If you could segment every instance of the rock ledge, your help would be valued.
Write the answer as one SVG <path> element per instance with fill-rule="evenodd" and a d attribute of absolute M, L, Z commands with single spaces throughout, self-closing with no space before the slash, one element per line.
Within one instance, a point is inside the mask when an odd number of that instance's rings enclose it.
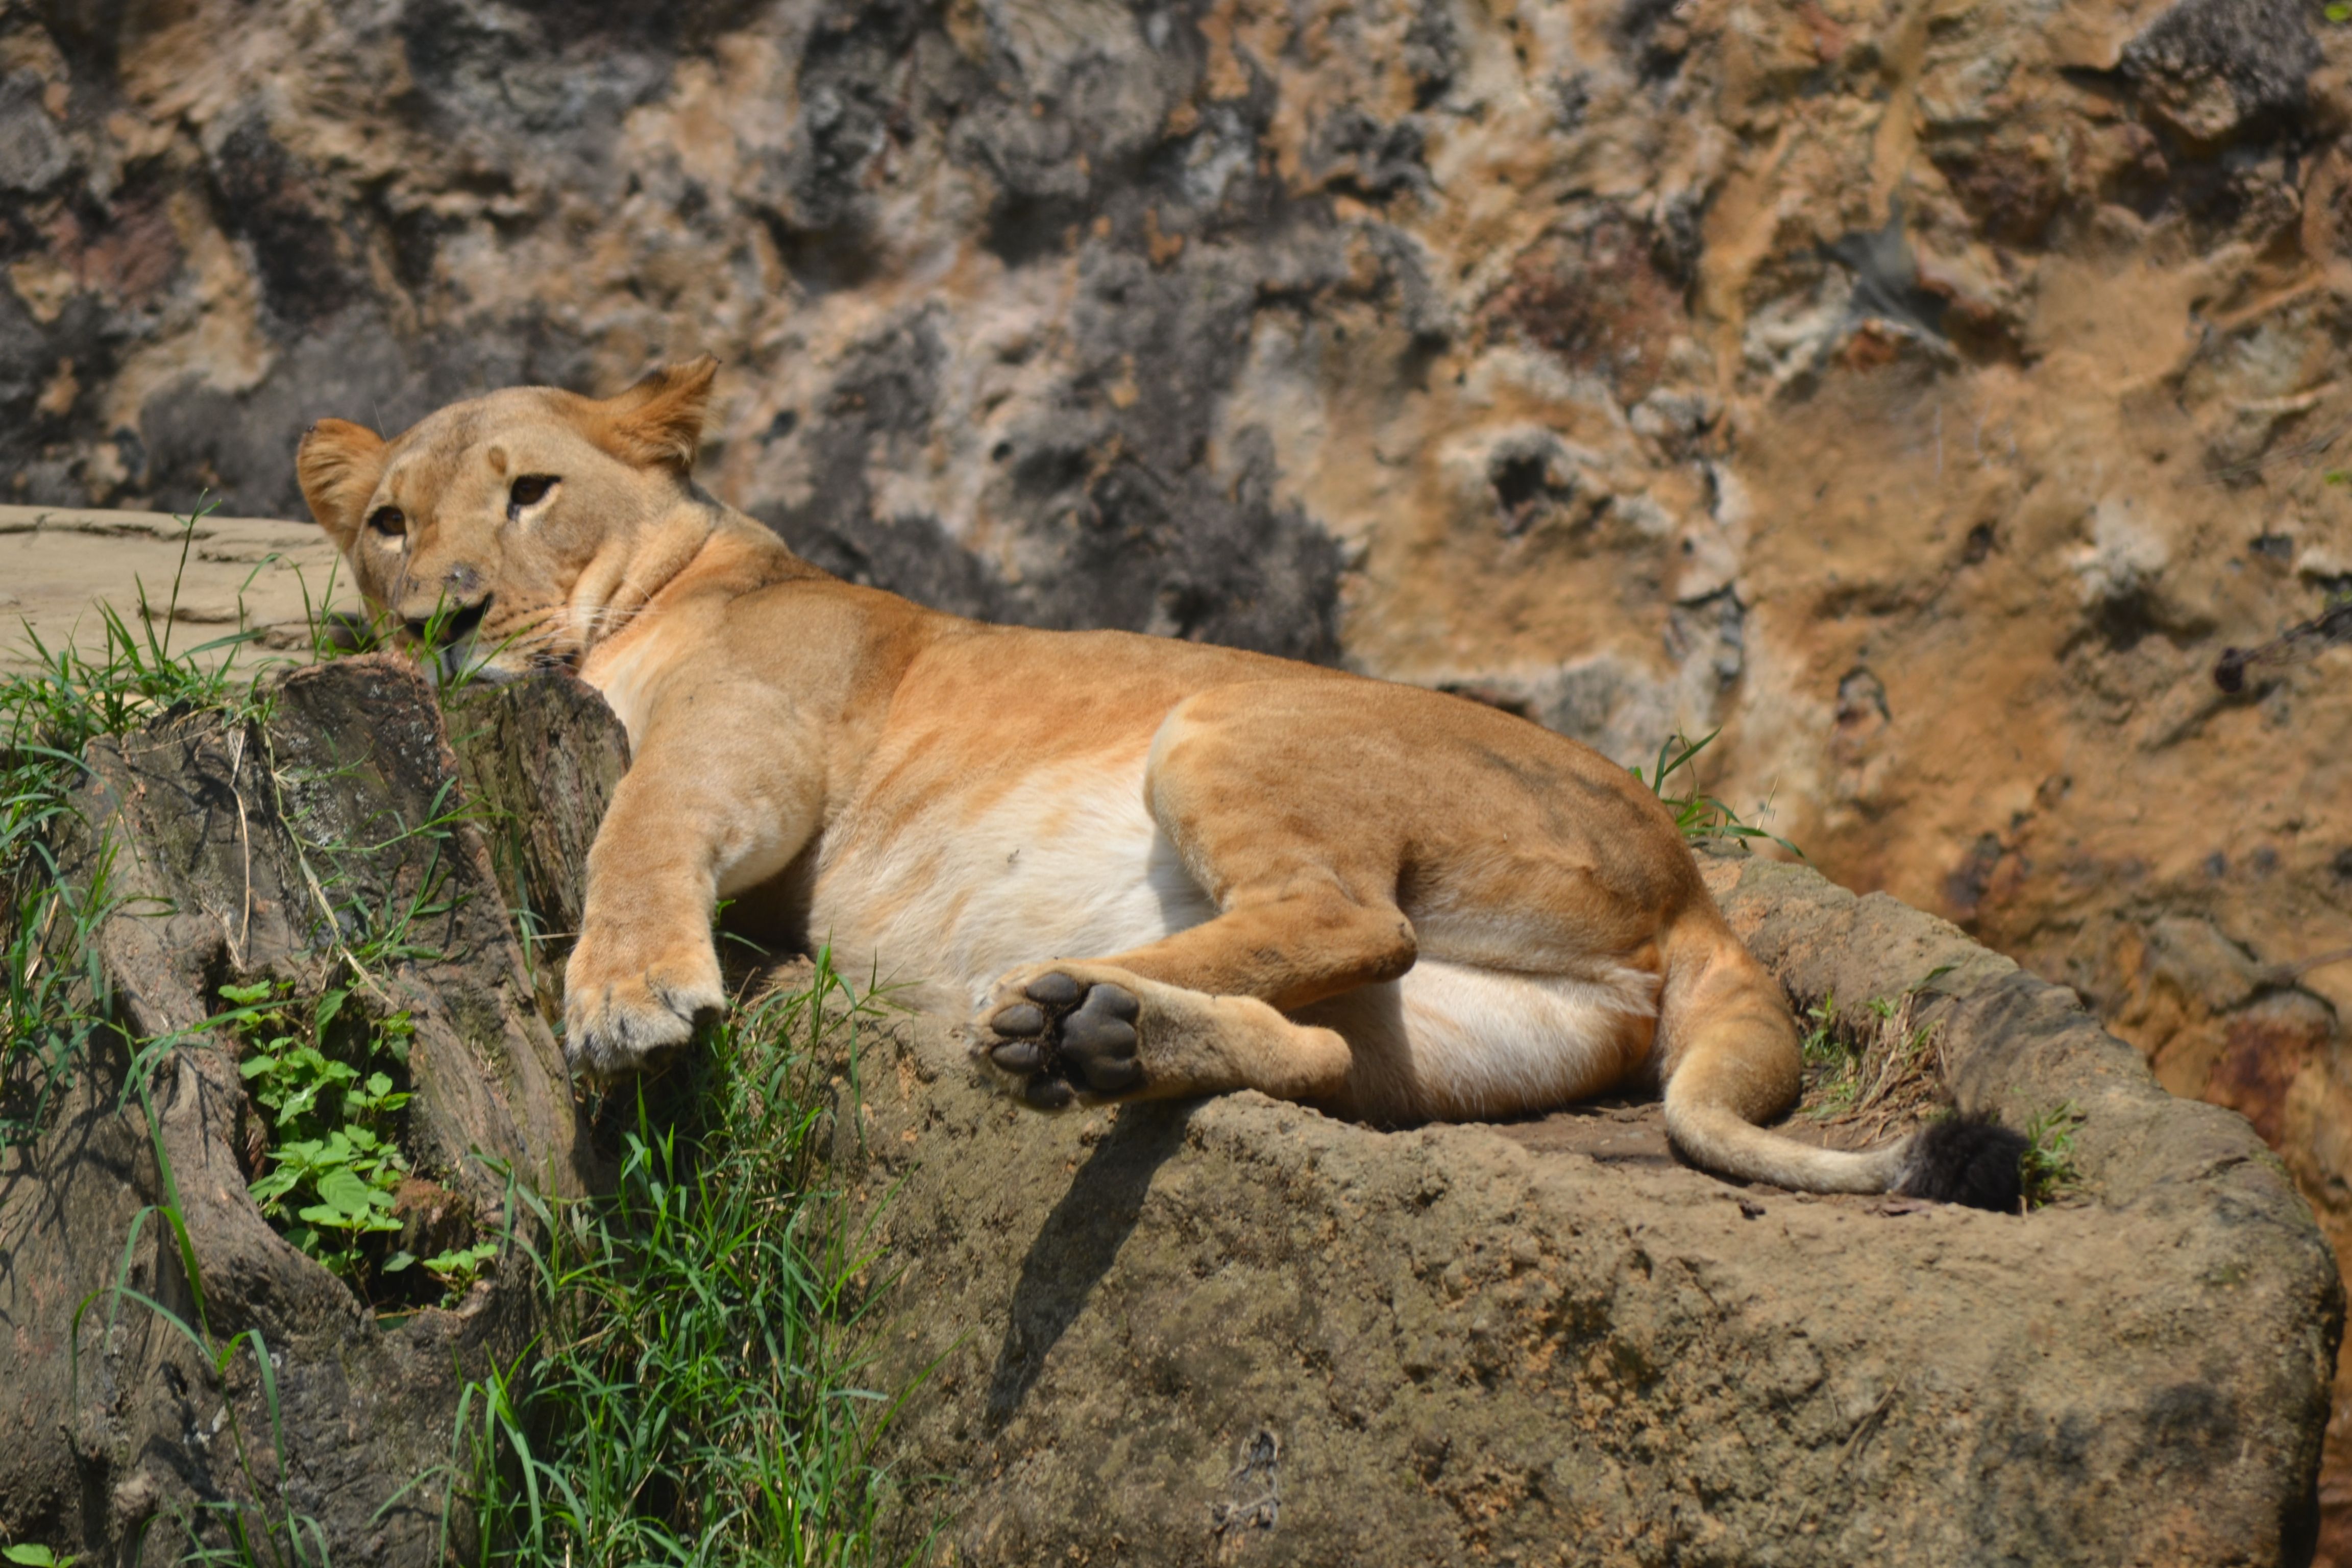
<path fill-rule="evenodd" d="M 907 1475 L 942 1475 L 957 1563 L 2273 1563 L 2307 1559 L 2315 1526 L 2313 1486 L 2342 1310 L 2332 1257 L 2282 1167 L 2237 1115 L 2165 1095 L 2130 1048 L 2102 1032 L 2072 998 L 1895 900 L 1850 895 L 1807 870 L 1726 857 L 1707 870 L 1739 931 L 1798 996 L 1895 996 L 1925 982 L 1959 1100 L 2017 1122 L 2064 1100 L 2080 1110 L 2081 1199 L 2023 1217 L 1737 1187 L 1673 1163 L 1635 1110 L 1587 1111 L 1529 1124 L 1376 1132 L 1257 1096 L 1045 1119 L 975 1088 L 951 1031 L 919 1018 L 893 1030 L 860 1061 L 863 1117 L 836 1135 L 900 1279 L 888 1369 L 935 1368 L 897 1439 Z M 1622 1157 L 1570 1124 L 1632 1123 Z"/>

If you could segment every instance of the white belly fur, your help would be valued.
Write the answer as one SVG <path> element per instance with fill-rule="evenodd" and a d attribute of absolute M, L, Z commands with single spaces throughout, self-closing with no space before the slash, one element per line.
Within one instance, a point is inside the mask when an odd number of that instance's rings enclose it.
<path fill-rule="evenodd" d="M 951 802 L 886 843 L 821 858 L 809 927 L 814 939 L 833 942 L 842 972 L 901 984 L 909 999 L 952 1010 L 975 1007 L 997 978 L 1019 964 L 1051 958 L 1098 958 L 1152 942 L 1213 917 L 1216 909 L 1188 875 L 1144 804 L 1142 752 L 1126 765 L 1106 769 L 1098 763 L 1039 773 L 971 820 Z"/>
<path fill-rule="evenodd" d="M 1217 912 L 1147 811 L 1140 752 L 1126 766 L 1089 765 L 1041 773 L 970 820 L 950 802 L 884 843 L 822 858 L 812 903 L 811 935 L 833 944 L 836 967 L 855 980 L 890 985 L 908 1003 L 958 1014 L 974 1010 L 1005 972 L 1042 959 L 1103 959 L 1203 921 Z M 1474 1119 L 1556 1105 L 1618 1085 L 1641 1068 L 1652 1038 L 1657 1003 L 1656 977 L 1628 968 L 1591 980 L 1506 973 L 1424 957 L 1400 981 L 1363 988 L 1303 1011 L 1300 1019 L 1339 1031 L 1357 1050 L 1361 1112 L 1374 1115 L 1410 1082 L 1415 1101 Z"/>
<path fill-rule="evenodd" d="M 1298 1020 L 1334 1029 L 1349 1041 L 1354 1060 L 1349 1078 L 1349 1112 L 1385 1120 L 1433 1112 L 1454 1120 L 1477 1120 L 1546 1110 L 1633 1082 L 1643 1073 L 1654 1037 L 1659 983 L 1647 973 L 1622 967 L 1600 980 L 1509 973 L 1423 957 L 1399 981 L 1365 986 L 1300 1011 Z"/>

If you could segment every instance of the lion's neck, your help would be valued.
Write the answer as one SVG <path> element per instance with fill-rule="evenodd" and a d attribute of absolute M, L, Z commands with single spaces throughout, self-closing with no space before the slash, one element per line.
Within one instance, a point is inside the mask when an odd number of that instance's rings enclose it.
<path fill-rule="evenodd" d="M 772 532 L 746 516 L 696 494 L 592 563 L 573 590 L 571 607 L 591 651 L 627 636 L 650 611 L 688 598 L 731 597 L 772 582 L 823 574 L 794 556 Z"/>
<path fill-rule="evenodd" d="M 762 590 L 794 585 L 887 601 L 922 620 L 930 614 L 886 595 L 852 588 L 793 553 L 769 529 L 740 512 L 698 497 L 641 533 L 627 560 L 604 568 L 610 586 L 583 607 L 575 596 L 575 624 L 597 628 L 578 670 L 581 679 L 602 692 L 637 744 L 654 689 L 677 668 L 688 668 L 709 652 L 709 640 L 720 633 L 726 604 Z M 816 666 L 817 685 L 851 685 L 821 649 L 801 648 Z M 835 705 L 825 693 L 805 691 L 820 709 Z"/>

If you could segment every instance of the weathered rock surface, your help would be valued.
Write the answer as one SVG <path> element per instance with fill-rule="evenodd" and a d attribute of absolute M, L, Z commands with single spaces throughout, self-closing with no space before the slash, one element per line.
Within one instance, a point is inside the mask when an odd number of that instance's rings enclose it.
<path fill-rule="evenodd" d="M 309 653 L 311 623 L 322 612 L 352 609 L 357 602 L 331 544 L 314 523 L 209 515 L 189 527 L 170 515 L 121 510 L 0 505 L 0 669 L 27 668 L 40 659 L 35 645 L 53 655 L 69 646 L 92 659 L 104 659 L 107 633 L 100 605 L 114 609 L 135 637 L 151 627 L 173 653 L 197 648 L 246 630 L 255 634 L 237 655 L 243 663 L 292 649 Z M 146 625 L 142 626 L 140 599 L 146 595 Z"/>
<path fill-rule="evenodd" d="M 494 1356 L 511 1363 L 533 1331 L 535 1287 L 515 1253 L 458 1307 L 380 1318 L 268 1225 L 246 1189 L 252 1117 L 231 1041 L 204 1028 L 222 983 L 268 974 L 315 995 L 341 948 L 362 942 L 384 911 L 416 910 L 397 952 L 371 955 L 352 1007 L 412 1014 L 406 1146 L 417 1172 L 458 1195 L 473 1235 L 499 1234 L 509 1173 L 545 1194 L 580 1193 L 591 1179 L 565 1074 L 506 912 L 555 848 L 468 821 L 448 821 L 457 765 L 428 689 L 405 659 L 378 656 L 304 669 L 284 679 L 257 722 L 184 718 L 93 748 L 67 864 L 79 887 L 103 863 L 112 902 L 89 947 L 124 1033 L 167 1047 L 143 1101 L 119 1035 L 101 1030 L 73 1071 L 48 1132 L 0 1164 L 0 1532 L 96 1561 L 177 1563 L 193 1529 L 217 1537 L 203 1509 L 227 1498 L 259 1506 L 290 1551 L 288 1518 L 314 1521 L 335 1563 L 424 1563 L 434 1560 L 442 1495 L 428 1485 L 378 1516 L 394 1493 L 449 1457 L 457 1391 Z M 513 795 L 528 768 L 550 810 L 593 824 L 624 762 L 610 717 L 585 689 L 546 679 L 471 696 L 451 716 L 469 779 Z M 196 1267 L 193 1283 L 155 1205 L 176 1205 Z M 249 1332 L 271 1357 L 278 1415 L 266 1399 Z M 561 768 L 545 770 L 532 734 L 562 749 Z M 228 1353 L 224 1381 L 189 1337 Z"/>
<path fill-rule="evenodd" d="M 866 1179 L 898 1280 L 890 1368 L 934 1368 L 898 1439 L 905 1474 L 947 1474 L 948 1562 L 1643 1564 L 2267 1563 L 2307 1561 L 2317 1521 L 2311 1492 L 2343 1304 L 2331 1257 L 2285 1172 L 2236 1115 L 2168 1096 L 2072 998 L 1887 897 L 1853 898 L 1809 871 L 1729 858 L 1709 869 L 1742 933 L 1798 995 L 1895 996 L 1927 981 L 1961 1105 L 2020 1121 L 2064 1100 L 2080 1110 L 2084 1200 L 2024 1216 L 1735 1187 L 1675 1163 L 1650 1118 L 1586 1110 L 1532 1123 L 1378 1133 L 1255 1095 L 1047 1120 L 981 1090 L 949 1031 L 918 1020 L 860 1061 L 866 1114 L 835 1142 Z"/>

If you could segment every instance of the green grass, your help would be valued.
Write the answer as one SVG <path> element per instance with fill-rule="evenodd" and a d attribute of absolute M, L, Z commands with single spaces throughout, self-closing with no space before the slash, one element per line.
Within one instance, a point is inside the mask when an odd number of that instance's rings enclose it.
<path fill-rule="evenodd" d="M 546 1342 L 511 1373 L 478 1382 L 467 1392 L 449 1495 L 472 1506 L 487 1531 L 473 1562 L 500 1567 L 545 1564 L 860 1564 L 914 1561 L 926 1542 L 886 1534 L 887 1479 L 871 1456 L 898 1403 L 867 1388 L 874 1304 L 888 1284 L 887 1265 L 830 1188 L 818 1156 L 833 1103 L 825 1081 L 873 1011 L 821 958 L 807 985 L 737 1008 L 672 1078 L 623 1091 L 620 1185 L 611 1197 L 546 1217 L 554 1241 L 538 1265 L 553 1316 Z"/>
<path fill-rule="evenodd" d="M 446 1556 L 493 1568 L 590 1564 L 870 1564 L 912 1560 L 927 1542 L 886 1532 L 888 1479 L 873 1457 L 898 1404 L 871 1388 L 876 1303 L 890 1276 L 817 1158 L 840 1088 L 829 1079 L 873 1008 L 821 963 L 807 984 L 738 1009 L 681 1068 L 605 1110 L 622 1175 L 613 1195 L 553 1210 L 517 1190 L 530 1215 L 508 1264 L 532 1269 L 547 1329 L 525 1355 L 465 1388 L 447 1465 L 408 1484 L 445 1499 Z M 103 612 L 95 649 L 36 647 L 37 668 L 0 678 L 0 910 L 7 944 L 7 1006 L 0 1039 L 0 1140 L 37 1139 L 111 1009 L 89 936 L 118 907 L 101 844 L 76 886 L 60 875 L 56 849 L 89 742 L 182 713 L 266 720 L 268 697 L 248 631 L 174 650 L 175 585 L 161 614 Z M 429 952 L 416 934 L 445 904 L 438 859 L 464 809 L 446 796 L 418 825 L 392 824 L 370 845 L 301 844 L 329 989 L 302 998 L 279 983 L 232 984 L 204 1026 L 243 1037 L 247 1078 L 276 1148 L 256 1187 L 289 1232 L 362 1289 L 396 1268 L 384 1246 L 383 1196 L 404 1162 L 398 1152 L 397 1014 L 371 1015 L 362 1045 L 331 1038 L 381 966 Z M 110 1287 L 79 1305 L 71 1333 L 72 1376 L 82 1376 L 82 1340 L 123 1314 L 143 1312 L 200 1352 L 217 1383 L 257 1388 L 262 1420 L 248 1428 L 231 1399 L 214 1448 L 238 1478 L 239 1498 L 215 1498 L 161 1520 L 184 1563 L 314 1568 L 329 1561 L 320 1528 L 285 1500 L 286 1447 L 270 1348 L 253 1329 L 224 1339 L 212 1329 L 199 1262 L 159 1138 L 164 1198 L 135 1217 Z M 424 869 L 403 896 L 370 906 L 338 862 L 411 836 L 427 840 Z M 160 1235 L 189 1286 L 184 1316 L 130 1286 L 131 1264 Z M 415 1262 L 457 1300 L 499 1254 L 496 1238 Z M 153 1071 L 183 1039 L 132 1040 L 125 1102 L 143 1108 Z M 50 1543 L 0 1542 L 7 1563 L 69 1562 Z M 271 773 L 281 797 L 334 783 Z M 312 656 L 332 657 L 327 626 L 314 615 Z"/>
<path fill-rule="evenodd" d="M 2030 1120 L 2024 1131 L 2031 1145 L 2020 1163 L 2024 1198 L 2028 1209 L 2042 1207 L 2063 1199 L 2082 1185 L 2074 1149 L 2075 1132 L 2084 1116 L 2071 1100 L 2045 1110 Z"/>
<path fill-rule="evenodd" d="M 1916 1019 L 1921 992 L 1916 988 L 1895 997 L 1872 997 L 1857 1007 L 1842 1007 L 1833 992 L 1803 1011 L 1804 1032 L 1800 1039 L 1804 1078 L 1801 1114 L 1816 1121 L 1848 1126 L 1863 1142 L 1874 1142 L 1912 1125 L 1945 1102 L 1947 1096 L 1936 1028 Z"/>
<path fill-rule="evenodd" d="M 1850 1109 L 1857 1092 L 1861 1049 L 1841 1031 L 1835 993 L 1832 992 L 1804 1011 L 1805 1031 L 1801 1039 L 1801 1057 L 1808 1081 L 1807 1113 L 1816 1116 L 1833 1116 Z"/>
<path fill-rule="evenodd" d="M 6 1006 L 0 1035 L 0 1142 L 24 1142 L 44 1126 L 68 1065 L 80 1055 L 105 1012 L 106 985 L 83 940 L 116 905 L 109 883 L 110 852 L 98 845 L 84 881 L 74 885 L 59 874 L 55 849 L 72 792 L 85 776 L 81 752 L 94 739 L 128 732 L 175 710 L 239 711 L 253 702 L 254 682 L 236 667 L 255 634 L 244 631 L 175 651 L 172 646 L 178 577 L 160 617 L 153 615 L 142 584 L 132 624 L 110 606 L 100 607 L 97 648 L 47 647 L 24 628 L 35 668 L 0 679 L 0 927 L 6 938 Z M 201 505 L 184 521 L 182 567 L 197 523 L 211 509 Z"/>
<path fill-rule="evenodd" d="M 1636 764 L 1630 770 L 1675 816 L 1678 830 L 1685 840 L 1720 843 L 1748 850 L 1757 840 L 1769 840 L 1800 859 L 1807 858 L 1801 849 L 1789 840 L 1745 820 L 1722 800 L 1706 792 L 1700 784 L 1696 760 L 1720 733 L 1719 728 L 1693 742 L 1678 731 L 1663 742 L 1648 773 Z M 1670 784 L 1678 774 L 1686 775 L 1675 793 L 1669 794 Z M 1769 800 L 1759 810 L 1759 815 L 1769 815 Z"/>

